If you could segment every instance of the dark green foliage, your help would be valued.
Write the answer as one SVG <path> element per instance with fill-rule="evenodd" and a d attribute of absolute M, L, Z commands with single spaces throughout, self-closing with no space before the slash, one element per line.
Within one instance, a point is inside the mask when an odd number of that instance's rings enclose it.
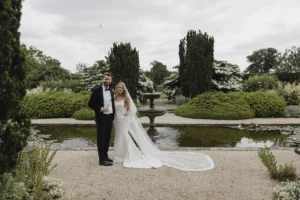
<path fill-rule="evenodd" d="M 30 128 L 30 121 L 25 114 L 20 112 L 20 104 L 26 93 L 24 80 L 26 76 L 25 71 L 25 60 L 20 47 L 20 34 L 18 30 L 20 26 L 22 0 L 1 0 L 0 3 L 0 81 L 0 157 L 0 175 L 4 172 L 11 171 L 15 165 L 18 152 L 22 150 L 26 143 Z"/>
<path fill-rule="evenodd" d="M 14 167 L 16 163 L 17 159 L 17 155 L 27 144 L 27 139 L 30 133 L 30 127 L 31 123 L 29 117 L 28 119 L 28 115 L 21 111 L 16 113 L 18 114 L 12 119 L 10 123 L 6 123 L 2 122 L 0 125 L 1 134 L 0 137 L 0 174 L 7 171 L 11 171 Z"/>
<path fill-rule="evenodd" d="M 175 110 L 175 114 L 180 116 L 192 118 L 211 119 L 222 119 L 226 120 L 235 119 L 243 119 L 252 118 L 255 116 L 249 105 L 247 103 L 241 96 L 234 93 L 228 93 L 228 94 L 220 92 L 221 93 L 207 93 L 199 95 L 194 98 L 188 103 L 184 104 L 180 106 Z"/>
<path fill-rule="evenodd" d="M 186 43 L 185 38 L 181 40 L 180 39 L 179 50 L 179 57 L 180 63 L 178 67 L 178 76 L 181 87 L 181 89 L 182 95 L 186 97 L 190 97 L 190 93 L 188 85 L 188 81 L 189 77 L 188 77 L 186 53 Z"/>
<path fill-rule="evenodd" d="M 299 73 L 300 71 L 300 48 L 294 47 L 290 48 L 292 49 L 286 49 L 285 53 L 283 53 L 280 64 L 276 69 L 276 73 Z"/>
<path fill-rule="evenodd" d="M 300 72 L 291 73 L 287 72 L 277 72 L 275 73 L 278 78 L 281 82 L 287 83 L 291 83 L 291 84 L 295 82 L 298 83 L 300 82 Z"/>
<path fill-rule="evenodd" d="M 277 49 L 271 48 L 267 48 L 265 49 L 261 49 L 253 52 L 251 55 L 247 56 L 247 60 L 251 63 L 246 69 L 245 72 L 250 73 L 269 73 L 271 69 L 275 69 L 280 63 L 281 56 Z"/>
<path fill-rule="evenodd" d="M 164 79 L 169 75 L 169 71 L 167 70 L 167 66 L 162 63 L 155 60 L 149 64 L 153 66 L 152 67 L 150 71 L 150 76 L 152 79 L 155 85 L 159 85 L 163 83 Z"/>
<path fill-rule="evenodd" d="M 28 88 L 30 89 L 38 87 L 41 83 L 41 82 L 48 81 L 55 81 L 60 80 L 71 79 L 71 73 L 67 70 L 61 67 L 61 63 L 58 60 L 46 55 L 40 50 L 36 48 L 31 46 L 32 47 L 27 48 L 26 45 L 22 45 L 22 51 L 26 58 L 26 63 L 25 61 L 27 71 L 26 82 Z"/>
<path fill-rule="evenodd" d="M 276 75 L 281 82 L 286 82 L 293 83 L 295 82 L 300 83 L 300 48 L 293 47 L 290 49 L 286 49 L 284 53 L 279 52 L 273 48 L 261 49 L 253 52 L 253 54 L 247 57 L 248 61 L 251 63 L 245 71 L 246 73 L 243 78 L 245 80 L 250 76 L 268 73 L 274 70 Z"/>
<path fill-rule="evenodd" d="M 74 112 L 87 105 L 90 94 L 89 92 L 71 93 L 55 92 L 50 93 L 43 93 L 27 95 L 22 103 L 24 112 L 28 113 L 31 118 L 54 118 L 73 117 Z"/>
<path fill-rule="evenodd" d="M 285 100 L 276 93 L 274 92 L 253 92 L 249 93 L 244 93 L 243 97 L 250 106 L 253 111 L 254 111 L 255 115 L 255 117 L 259 118 L 261 118 L 283 117 L 286 108 L 286 104 Z"/>
<path fill-rule="evenodd" d="M 73 115 L 73 119 L 74 118 L 78 120 L 94 120 L 95 118 L 95 112 L 92 110 L 88 108 L 81 108 L 81 109 L 76 111 Z"/>
<path fill-rule="evenodd" d="M 25 61 L 20 49 L 20 34 L 18 31 L 20 25 L 21 11 L 21 0 L 2 0 L 0 3 L 0 70 L 0 104 L 1 108 L 0 117 L 0 121 L 10 119 L 15 112 L 20 102 L 26 94 L 24 81 L 25 77 L 25 72 L 24 63 Z"/>
<path fill-rule="evenodd" d="M 182 87 L 182 92 L 184 96 L 189 97 L 194 97 L 199 94 L 210 91 L 211 87 L 214 57 L 214 38 L 205 33 L 204 34 L 200 31 L 197 32 L 193 30 L 188 32 L 186 37 L 181 40 L 179 46 L 179 57 L 180 61 L 179 70 L 179 77 Z"/>
<path fill-rule="evenodd" d="M 278 90 L 279 95 L 281 95 L 285 100 L 288 106 L 289 105 L 294 105 L 298 106 L 300 104 L 300 100 L 295 91 L 293 91 L 290 93 L 282 89 L 283 90 Z"/>
<path fill-rule="evenodd" d="M 139 56 L 138 51 L 134 48 L 132 48 L 130 43 L 119 43 L 121 44 L 114 43 L 113 46 L 110 51 L 108 57 L 106 57 L 108 64 L 109 64 L 112 75 L 113 86 L 114 86 L 120 81 L 124 82 L 132 97 L 134 100 L 136 97 L 136 88 L 138 84 L 139 74 L 140 65 L 139 62 Z"/>
<path fill-rule="evenodd" d="M 275 93 L 265 92 L 256 92 L 248 93 L 238 92 L 224 93 L 220 92 L 218 93 L 207 93 L 199 95 L 194 98 L 188 103 L 184 104 L 180 106 L 175 110 L 175 114 L 180 116 L 193 118 L 212 119 L 244 119 L 256 117 L 283 117 L 286 106 L 284 99 Z"/>

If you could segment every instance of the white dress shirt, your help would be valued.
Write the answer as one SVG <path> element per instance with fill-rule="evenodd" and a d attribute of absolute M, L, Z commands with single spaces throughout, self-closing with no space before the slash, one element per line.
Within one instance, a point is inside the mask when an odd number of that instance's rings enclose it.
<path fill-rule="evenodd" d="M 109 106 L 109 111 L 105 112 L 102 113 L 104 114 L 112 114 L 113 112 L 112 103 L 112 99 L 111 92 L 109 91 L 105 91 L 106 87 L 103 85 L 102 84 L 103 92 L 104 106 L 105 108 L 108 104 Z"/>

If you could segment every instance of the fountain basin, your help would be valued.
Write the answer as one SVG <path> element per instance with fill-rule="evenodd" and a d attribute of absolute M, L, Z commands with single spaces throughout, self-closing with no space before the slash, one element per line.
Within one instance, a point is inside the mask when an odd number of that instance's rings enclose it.
<path fill-rule="evenodd" d="M 154 99 L 160 98 L 161 97 L 161 93 L 143 93 L 143 95 L 142 93 L 143 97 L 150 100 L 150 105 L 149 103 L 150 108 L 154 108 Z"/>
<path fill-rule="evenodd" d="M 143 93 L 142 95 L 147 98 L 154 98 L 152 99 L 160 98 L 161 94 L 162 93 Z"/>
<path fill-rule="evenodd" d="M 141 116 L 154 116 L 152 117 L 160 116 L 164 115 L 166 113 L 166 109 L 159 107 L 151 108 L 145 107 L 141 107 L 143 108 L 139 108 L 138 111 Z"/>
<path fill-rule="evenodd" d="M 153 136 L 151 137 L 157 136 L 159 135 L 157 131 L 154 127 L 154 121 L 155 117 L 164 115 L 166 113 L 166 109 L 158 107 L 157 108 L 153 108 L 143 107 L 144 108 L 139 108 L 138 111 L 141 116 L 145 116 L 149 117 L 150 121 L 149 127 L 150 125 L 150 127 L 147 132 L 149 136 Z"/>

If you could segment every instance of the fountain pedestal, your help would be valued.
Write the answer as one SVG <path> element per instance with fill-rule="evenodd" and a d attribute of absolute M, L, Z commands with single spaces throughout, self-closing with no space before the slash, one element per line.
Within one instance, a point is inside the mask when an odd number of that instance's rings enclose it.
<path fill-rule="evenodd" d="M 166 112 L 167 111 L 163 108 L 157 107 L 155 109 L 154 104 L 154 99 L 159 98 L 160 98 L 161 94 L 159 93 L 144 93 L 143 95 L 145 98 L 150 100 L 150 104 L 148 109 L 148 107 L 139 108 L 138 111 L 141 116 L 145 116 L 149 117 L 150 121 L 150 125 L 149 123 L 150 128 L 147 131 L 148 135 L 153 137 L 159 135 L 157 131 L 154 126 L 155 126 L 154 121 L 157 116 L 161 116 L 165 114 Z"/>
<path fill-rule="evenodd" d="M 140 115 L 149 117 L 150 121 L 149 128 L 147 131 L 148 135 L 153 136 L 158 136 L 158 133 L 154 126 L 155 126 L 154 120 L 157 116 L 161 116 L 165 114 L 166 110 L 163 108 L 151 108 L 143 107 L 138 110 Z"/>

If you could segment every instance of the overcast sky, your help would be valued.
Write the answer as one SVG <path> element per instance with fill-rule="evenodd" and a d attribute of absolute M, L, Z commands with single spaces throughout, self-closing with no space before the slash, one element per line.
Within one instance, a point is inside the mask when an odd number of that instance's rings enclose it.
<path fill-rule="evenodd" d="M 272 47 L 282 51 L 293 46 L 300 47 L 300 0 L 211 0 L 154 0 L 148 1 L 140 0 L 30 0 L 25 0 L 23 4 L 23 11 L 21 29 L 21 41 L 29 46 L 34 46 L 40 49 L 46 54 L 61 61 L 63 67 L 72 72 L 76 72 L 76 64 L 80 62 L 92 65 L 96 60 L 105 59 L 114 42 L 128 42 L 139 51 L 140 67 L 149 71 L 151 61 L 156 60 L 166 64 L 169 70 L 179 63 L 178 52 L 179 40 L 186 36 L 188 30 L 200 30 L 207 33 L 215 38 L 215 60 L 224 60 L 239 65 L 242 71 L 248 65 L 246 56 L 261 48 Z"/>

